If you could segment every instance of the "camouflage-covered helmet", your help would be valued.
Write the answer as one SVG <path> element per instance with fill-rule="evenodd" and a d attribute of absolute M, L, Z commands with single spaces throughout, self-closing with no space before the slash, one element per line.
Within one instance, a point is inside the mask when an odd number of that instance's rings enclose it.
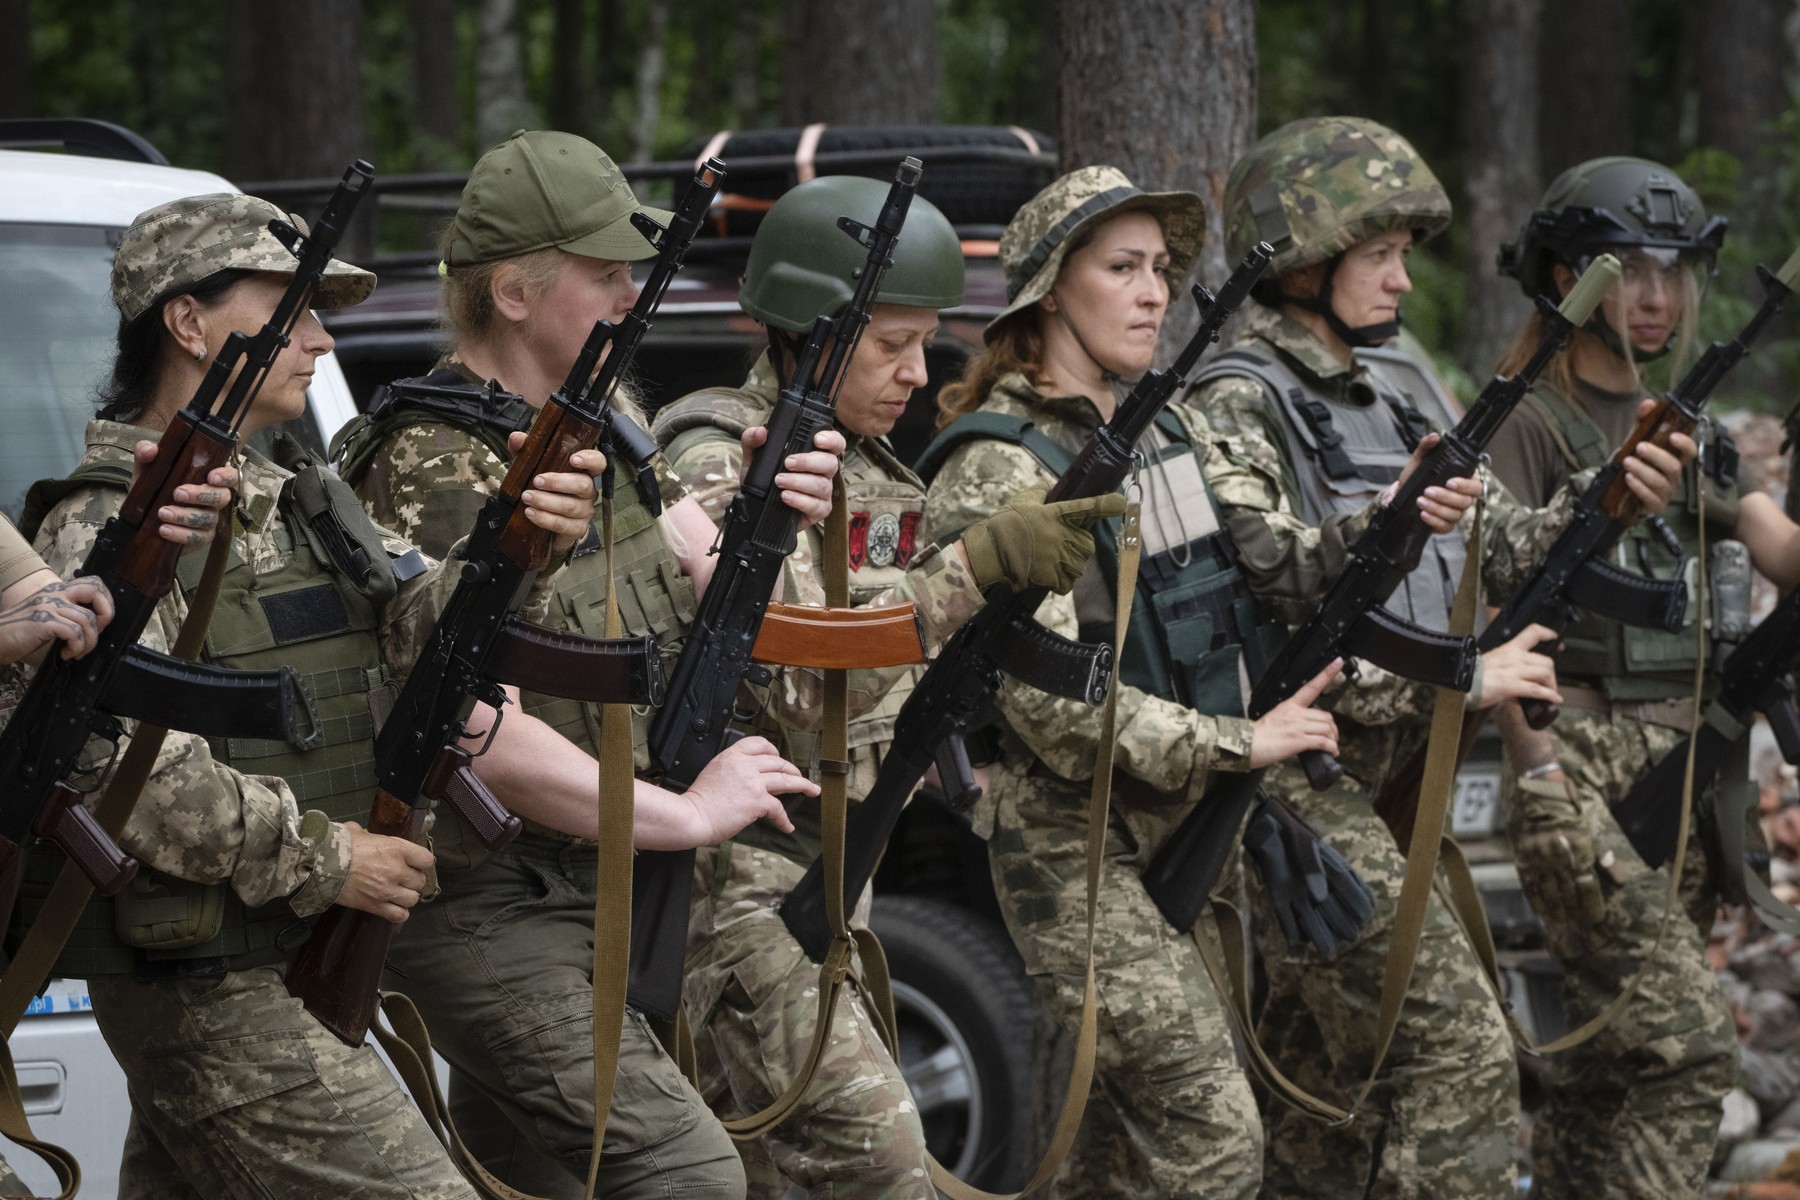
<path fill-rule="evenodd" d="M 1592 257 L 1606 250 L 1630 247 L 1672 250 L 1700 266 L 1703 277 L 1713 272 L 1728 222 L 1722 217 L 1708 218 L 1699 195 L 1672 170 L 1652 161 L 1629 157 L 1605 157 L 1582 163 L 1563 172 L 1550 185 L 1516 240 L 1503 246 L 1498 257 L 1499 271 L 1517 278 L 1527 296 L 1556 296 L 1553 268 L 1559 261 L 1579 273 Z"/>
<path fill-rule="evenodd" d="M 1419 242 L 1449 227 L 1452 209 L 1448 194 L 1424 160 L 1405 138 L 1377 122 L 1361 118 L 1336 116 L 1302 119 L 1283 126 L 1261 139 L 1234 167 L 1228 179 L 1224 201 L 1228 260 L 1238 261 L 1259 241 L 1268 241 L 1276 252 L 1269 273 L 1278 275 L 1327 261 L 1376 235 L 1410 229 Z"/>
<path fill-rule="evenodd" d="M 866 225 L 874 224 L 890 191 L 889 183 L 858 176 L 825 176 L 803 183 L 784 194 L 766 213 L 755 235 L 738 301 L 744 311 L 765 325 L 793 332 L 809 331 L 818 317 L 835 314 L 852 299 L 857 274 L 867 263 L 867 249 L 837 226 L 838 217 L 847 216 Z M 914 196 L 896 246 L 893 265 L 883 274 L 876 301 L 937 310 L 961 305 L 964 295 L 964 265 L 960 239 L 945 215 L 928 200 Z"/>
<path fill-rule="evenodd" d="M 1158 218 L 1170 257 L 1168 276 L 1174 288 L 1186 278 L 1204 242 L 1205 208 L 1200 196 L 1188 191 L 1143 192 L 1121 170 L 1103 165 L 1076 169 L 1056 180 L 1027 202 L 1005 227 L 998 252 L 1007 283 L 1008 306 L 986 327 L 988 340 L 1004 320 L 1036 303 L 1050 292 L 1069 247 L 1077 243 L 1083 233 L 1126 212 L 1146 211 Z"/>
<path fill-rule="evenodd" d="M 296 255 L 269 230 L 270 220 L 284 221 L 305 232 L 306 223 L 263 199 L 237 193 L 211 193 L 170 201 L 139 214 L 121 237 L 111 271 L 111 292 L 124 320 L 131 321 L 151 308 L 159 298 L 188 289 L 220 271 L 232 269 L 294 274 Z M 310 301 L 315 309 L 353 306 L 367 298 L 376 285 L 374 274 L 334 258 Z"/>

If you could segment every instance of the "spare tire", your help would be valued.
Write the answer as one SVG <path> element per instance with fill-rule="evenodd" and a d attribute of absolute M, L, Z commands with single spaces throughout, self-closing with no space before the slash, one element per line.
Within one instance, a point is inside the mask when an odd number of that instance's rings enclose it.
<path fill-rule="evenodd" d="M 876 896 L 870 924 L 884 945 L 892 976 L 902 1071 L 913 1091 L 929 1147 L 940 1163 L 971 1184 L 989 1190 L 1014 1190 L 1025 1182 L 1038 1160 L 1038 1081 L 1050 1056 L 1041 1042 L 1047 1029 L 1022 962 L 1004 929 L 960 906 L 916 896 Z"/>
<path fill-rule="evenodd" d="M 801 181 L 803 144 L 811 140 L 810 171 L 817 174 L 853 174 L 889 181 L 900 158 L 909 153 L 921 159 L 926 167 L 918 192 L 939 207 L 955 227 L 981 236 L 995 237 L 1019 208 L 1056 177 L 1055 142 L 1048 136 L 1014 127 L 960 126 L 825 126 L 810 140 L 802 128 L 726 131 L 688 143 L 679 156 L 697 159 L 709 153 L 724 159 L 727 169 L 724 229 L 709 222 L 705 231 L 712 236 L 747 237 L 754 234 L 764 207 Z"/>

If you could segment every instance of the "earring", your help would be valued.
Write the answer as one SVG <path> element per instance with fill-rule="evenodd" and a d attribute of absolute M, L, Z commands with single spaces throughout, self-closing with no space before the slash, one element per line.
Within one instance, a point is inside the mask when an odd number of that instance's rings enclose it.
<path fill-rule="evenodd" d="M 197 362 L 204 362 L 206 358 L 206 350 L 204 344 L 195 350 L 195 357 Z"/>

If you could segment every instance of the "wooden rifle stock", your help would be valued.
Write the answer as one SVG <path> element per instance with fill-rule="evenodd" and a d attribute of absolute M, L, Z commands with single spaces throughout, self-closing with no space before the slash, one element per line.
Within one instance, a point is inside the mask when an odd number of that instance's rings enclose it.
<path fill-rule="evenodd" d="M 925 663 L 927 659 L 916 609 L 911 603 L 867 608 L 815 607 L 776 602 L 769 604 L 751 651 L 751 658 L 757 662 L 815 669 L 881 668 Z"/>
<path fill-rule="evenodd" d="M 373 914 L 338 904 L 330 908 L 318 921 L 290 965 L 285 980 L 288 991 L 303 1002 L 308 1011 L 341 1039 L 352 1045 L 361 1044 L 373 1018 L 380 981 L 395 925 Z M 378 790 L 367 824 L 367 832 L 419 841 L 428 809 L 414 806 Z"/>

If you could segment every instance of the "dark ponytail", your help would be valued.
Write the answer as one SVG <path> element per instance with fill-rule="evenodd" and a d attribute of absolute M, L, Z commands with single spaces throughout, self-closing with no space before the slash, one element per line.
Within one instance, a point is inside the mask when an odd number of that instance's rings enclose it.
<path fill-rule="evenodd" d="M 190 286 L 173 290 L 157 298 L 145 311 L 132 320 L 120 322 L 116 339 L 116 352 L 110 376 L 97 390 L 97 417 L 107 420 L 131 422 L 139 420 L 156 390 L 167 340 L 162 311 L 169 301 L 188 294 L 204 305 L 218 304 L 250 271 L 232 268 L 216 272 Z"/>

